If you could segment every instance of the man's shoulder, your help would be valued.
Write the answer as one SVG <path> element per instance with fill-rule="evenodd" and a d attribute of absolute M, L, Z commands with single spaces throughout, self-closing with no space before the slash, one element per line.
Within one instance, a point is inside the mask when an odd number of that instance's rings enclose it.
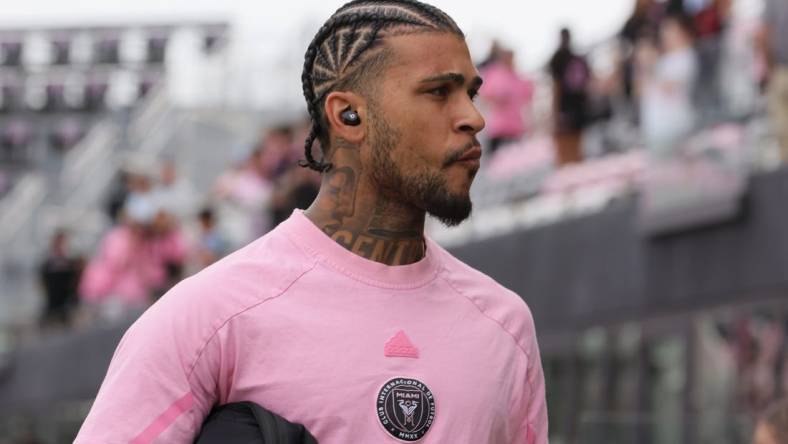
<path fill-rule="evenodd" d="M 149 310 L 152 316 L 202 327 L 210 327 L 215 330 L 239 313 L 265 302 L 286 292 L 292 284 L 314 267 L 315 261 L 312 257 L 306 254 L 281 233 L 274 231 L 241 248 L 194 275 L 180 282 L 169 291 Z"/>
<path fill-rule="evenodd" d="M 502 285 L 489 276 L 465 263 L 445 250 L 439 247 L 439 254 L 441 254 L 445 272 L 442 274 L 445 280 L 454 291 L 474 304 L 482 315 L 499 324 L 503 330 L 514 338 L 520 348 L 527 353 L 530 347 L 529 343 L 533 337 L 535 329 L 532 314 L 524 299 L 516 293 Z"/>

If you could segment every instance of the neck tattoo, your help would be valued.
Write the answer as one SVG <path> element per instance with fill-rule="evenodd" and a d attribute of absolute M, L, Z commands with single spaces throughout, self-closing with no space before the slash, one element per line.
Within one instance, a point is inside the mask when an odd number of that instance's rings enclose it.
<path fill-rule="evenodd" d="M 404 265 L 419 261 L 426 254 L 426 246 L 423 235 L 424 213 L 405 206 L 396 204 L 361 184 L 361 165 L 355 153 L 356 148 L 340 140 L 335 145 L 331 158 L 334 167 L 325 173 L 319 196 L 305 214 L 327 235 L 346 249 L 364 258 L 389 265 Z"/>

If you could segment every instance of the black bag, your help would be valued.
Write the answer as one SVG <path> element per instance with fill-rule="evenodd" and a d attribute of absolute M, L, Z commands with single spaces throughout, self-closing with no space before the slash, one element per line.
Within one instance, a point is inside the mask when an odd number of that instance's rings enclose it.
<path fill-rule="evenodd" d="M 303 425 L 292 423 L 252 402 L 246 401 L 215 407 L 207 417 L 194 444 L 317 444 L 316 440 L 306 429 Z"/>

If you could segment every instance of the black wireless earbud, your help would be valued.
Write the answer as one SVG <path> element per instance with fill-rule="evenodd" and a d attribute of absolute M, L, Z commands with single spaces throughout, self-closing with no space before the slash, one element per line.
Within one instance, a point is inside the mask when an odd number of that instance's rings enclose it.
<path fill-rule="evenodd" d="M 352 126 L 356 126 L 360 124 L 360 118 L 357 112 L 351 109 L 347 109 L 340 114 L 341 120 L 347 125 Z"/>

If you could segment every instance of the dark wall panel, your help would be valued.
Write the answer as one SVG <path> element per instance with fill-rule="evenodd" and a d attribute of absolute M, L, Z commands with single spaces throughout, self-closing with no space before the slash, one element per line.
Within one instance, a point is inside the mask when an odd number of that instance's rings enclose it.
<path fill-rule="evenodd" d="M 532 309 L 540 331 L 555 332 L 577 329 L 596 324 L 637 319 L 647 316 L 701 308 L 767 295 L 788 295 L 788 168 L 776 172 L 754 177 L 741 216 L 730 222 L 654 238 L 641 237 L 636 230 L 636 201 L 620 203 L 601 213 L 530 230 L 512 233 L 455 248 L 451 251 L 466 262 L 488 274 L 522 296 Z"/>

